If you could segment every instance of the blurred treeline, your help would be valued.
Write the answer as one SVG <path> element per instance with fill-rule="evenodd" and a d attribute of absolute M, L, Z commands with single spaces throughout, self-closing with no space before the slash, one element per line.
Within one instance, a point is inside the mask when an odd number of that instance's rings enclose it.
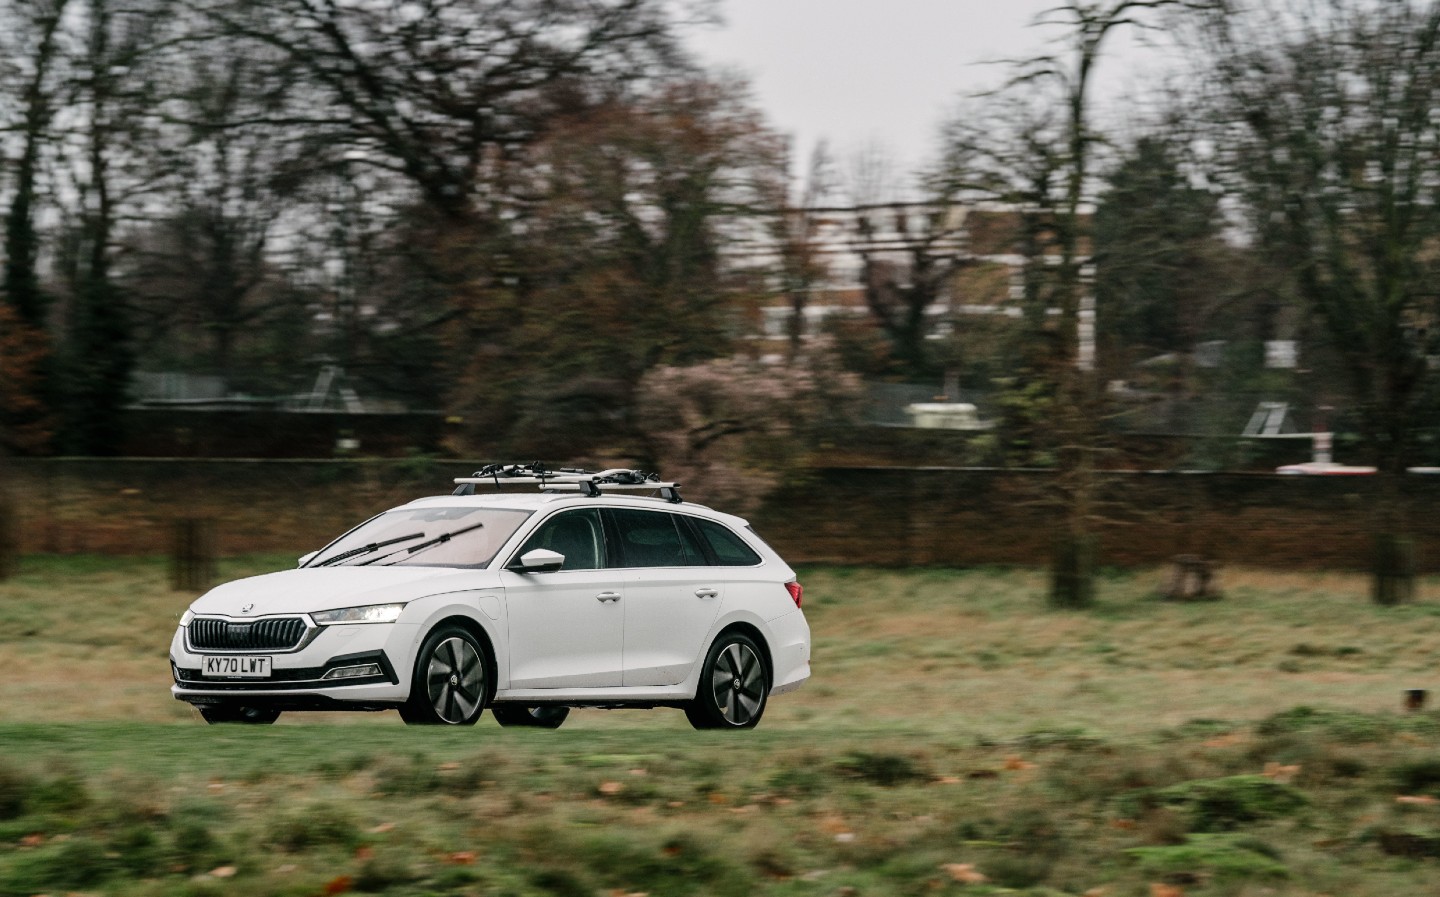
<path fill-rule="evenodd" d="M 1228 391 L 1346 407 L 1382 462 L 1400 464 L 1431 417 L 1440 232 L 1440 3 L 1356 1 L 1059 3 L 1049 26 L 1052 53 L 1019 63 L 1007 85 L 950 112 L 939 162 L 907 183 L 930 210 L 990 201 L 1008 212 L 1011 271 L 990 271 L 956 215 L 927 213 L 893 224 L 902 256 L 871 251 L 878 219 L 859 214 L 849 236 L 866 314 L 832 324 L 828 340 L 802 340 L 805 303 L 835 277 L 808 207 L 878 207 L 899 194 L 900 177 L 875 158 L 846 165 L 819 156 L 795 184 L 786 142 L 767 126 L 739 81 L 701 67 L 683 46 L 685 30 L 714 9 L 702 0 L 0 0 L 0 188 L 5 264 L 0 307 L 0 437 L 11 451 L 104 454 L 114 450 L 130 375 L 139 368 L 221 375 L 233 390 L 272 395 L 303 389 L 322 362 L 341 366 L 366 392 L 459 418 L 461 439 L 490 446 L 649 449 L 682 435 L 682 458 L 739 433 L 778 432 L 825 417 L 860 375 L 993 391 L 1004 414 L 1001 442 L 1035 445 L 1086 322 L 1081 293 L 1095 297 L 1095 379 L 1169 401 Z M 1174 47 L 1176 76 L 1125 104 L 1095 111 L 1087 76 L 1107 64 L 1105 35 L 1126 28 L 1163 29 Z M 740 362 L 765 303 L 793 309 L 787 368 L 759 375 Z M 990 301 L 998 285 L 1015 316 L 933 312 Z M 1298 345 L 1298 367 L 1266 366 L 1267 352 Z"/>

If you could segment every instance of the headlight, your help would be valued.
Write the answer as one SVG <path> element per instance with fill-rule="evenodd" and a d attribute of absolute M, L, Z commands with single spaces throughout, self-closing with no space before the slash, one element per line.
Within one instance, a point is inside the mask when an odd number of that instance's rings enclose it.
<path fill-rule="evenodd" d="M 395 603 L 338 609 L 313 613 L 309 616 L 319 625 L 351 623 L 392 623 L 396 621 L 405 607 L 403 603 Z"/>

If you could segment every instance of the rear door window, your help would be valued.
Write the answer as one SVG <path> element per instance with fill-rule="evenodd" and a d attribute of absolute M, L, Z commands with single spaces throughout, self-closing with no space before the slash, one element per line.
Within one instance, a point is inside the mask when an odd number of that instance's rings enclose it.
<path fill-rule="evenodd" d="M 707 565 L 704 552 L 686 527 L 671 514 L 665 512 L 623 509 L 606 509 L 618 538 L 622 563 L 626 567 L 686 567 Z"/>

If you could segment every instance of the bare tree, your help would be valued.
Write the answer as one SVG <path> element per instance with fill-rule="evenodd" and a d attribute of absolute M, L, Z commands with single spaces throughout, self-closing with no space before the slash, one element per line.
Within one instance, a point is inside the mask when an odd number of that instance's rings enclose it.
<path fill-rule="evenodd" d="M 1217 141 L 1248 212 L 1252 237 L 1291 272 L 1298 292 L 1322 319 L 1350 381 L 1383 484 L 1376 515 L 1376 600 L 1384 604 L 1407 600 L 1413 591 L 1413 559 L 1403 517 L 1402 482 L 1433 357 L 1440 349 L 1440 136 L 1434 125 L 1434 110 L 1440 106 L 1440 7 L 1407 3 L 1373 4 L 1349 0 L 1328 0 L 1322 3 L 1230 10 L 1209 19 L 1207 32 L 1222 128 Z"/>
<path fill-rule="evenodd" d="M 126 399 L 133 362 L 130 307 L 114 266 L 121 220 L 134 213 L 152 185 L 138 148 L 145 146 L 151 111 L 164 81 L 160 73 L 166 52 L 172 49 L 176 24 L 174 0 L 75 0 L 79 3 L 68 40 L 72 67 L 60 149 L 65 165 L 66 226 L 56 254 L 67 289 L 62 355 L 64 440 L 67 450 L 107 455 L 119 449 L 120 411 Z"/>
<path fill-rule="evenodd" d="M 824 282 L 828 272 L 822 251 L 822 228 L 826 218 L 825 207 L 836 188 L 832 163 L 825 142 L 820 142 L 813 149 L 797 201 L 791 202 L 789 174 L 777 179 L 771 190 L 776 196 L 770 235 L 780 249 L 779 275 L 781 291 L 787 300 L 789 314 L 786 324 L 789 360 L 793 363 L 801 354 L 806 332 L 806 312 L 812 291 Z"/>
<path fill-rule="evenodd" d="M 1044 354 L 1036 360 L 1035 374 L 1041 379 L 1049 448 L 1057 467 L 1057 499 L 1063 511 L 1055 543 L 1050 600 L 1057 607 L 1084 607 L 1093 601 L 1095 546 L 1091 529 L 1098 512 L 1096 471 L 1104 397 L 1094 358 L 1094 298 L 1083 282 L 1083 269 L 1090 263 L 1092 216 L 1086 208 L 1092 198 L 1095 150 L 1102 140 L 1091 123 L 1093 79 L 1108 39 L 1122 28 L 1153 28 L 1158 11 L 1202 6 L 1189 0 L 1069 0 L 1042 14 L 1036 25 L 1061 28 L 1060 51 L 1015 62 L 1015 73 L 1000 94 L 1008 122 L 1005 141 L 999 142 L 973 123 L 962 120 L 953 123 L 948 140 L 952 183 L 1004 198 L 1019 209 L 1019 243 L 1027 259 L 1024 282 L 1026 311 Z M 1037 89 L 1054 103 L 1032 96 Z"/>
<path fill-rule="evenodd" d="M 37 185 L 41 175 L 42 155 L 51 142 L 51 122 L 62 101 L 54 70 L 62 63 L 59 33 L 68 0 L 29 3 L 7 0 L 0 8 L 0 21 L 9 23 L 0 42 L 11 65 L 6 67 L 3 93 L 16 99 L 16 106 L 5 110 L 19 136 L 20 156 L 13 163 L 14 178 L 9 205 L 5 216 L 3 302 L 9 308 L 4 327 L 9 350 L 0 361 L 9 385 L 0 401 L 0 445 L 34 452 L 47 444 L 53 427 L 48 410 L 49 343 L 47 329 L 48 302 L 41 286 L 38 267 L 41 240 L 36 221 Z"/>
<path fill-rule="evenodd" d="M 675 10 L 668 0 L 469 0 L 423 0 L 402 4 L 364 0 L 346 4 L 329 0 L 191 0 L 216 27 L 236 40 L 252 41 L 278 49 L 306 72 L 325 108 L 335 111 L 302 115 L 306 124 L 345 146 L 366 152 L 370 163 L 400 172 L 413 182 L 428 206 L 450 219 L 470 219 L 497 160 L 536 140 L 553 119 L 614 98 L 614 91 L 681 63 L 674 32 Z"/>

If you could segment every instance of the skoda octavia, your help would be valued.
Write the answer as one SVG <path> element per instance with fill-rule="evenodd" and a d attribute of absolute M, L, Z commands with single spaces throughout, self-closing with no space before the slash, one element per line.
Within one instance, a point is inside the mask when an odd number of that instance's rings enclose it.
<path fill-rule="evenodd" d="M 174 696 L 197 707 L 206 722 L 270 723 L 286 710 L 396 710 L 408 724 L 471 725 L 489 708 L 500 725 L 557 727 L 573 707 L 677 707 L 696 728 L 743 729 L 757 725 L 770 697 L 796 689 L 810 677 L 810 637 L 795 572 L 741 519 L 679 498 L 678 487 L 632 470 L 550 472 L 536 466 L 495 466 L 461 480 L 454 494 L 420 499 L 379 514 L 303 559 L 298 568 L 223 584 L 197 599 L 181 618 L 170 649 Z"/>

